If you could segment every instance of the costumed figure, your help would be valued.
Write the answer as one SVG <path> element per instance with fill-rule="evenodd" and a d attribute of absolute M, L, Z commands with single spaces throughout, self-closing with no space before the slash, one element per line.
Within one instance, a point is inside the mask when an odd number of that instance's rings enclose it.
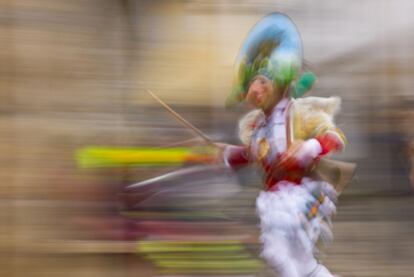
<path fill-rule="evenodd" d="M 289 17 L 279 13 L 274 13 L 265 17 L 255 25 L 248 35 L 236 60 L 236 75 L 233 90 L 227 101 L 228 106 L 234 105 L 244 100 L 255 108 L 241 119 L 239 126 L 239 133 L 243 146 L 227 145 L 223 147 L 223 157 L 226 164 L 235 169 L 250 163 L 257 163 L 263 171 L 264 179 L 264 189 L 257 198 L 256 207 L 260 219 L 262 250 L 261 255 L 274 270 L 282 277 L 311 276 L 323 277 L 333 276 L 328 269 L 315 259 L 316 243 L 320 238 L 329 240 L 332 236 L 330 229 L 330 216 L 336 212 L 335 205 L 338 193 L 333 185 L 315 176 L 318 163 L 330 152 L 342 150 L 345 144 L 345 135 L 334 124 L 333 117 L 340 109 L 340 98 L 336 97 L 325 98 L 313 97 L 299 98 L 311 88 L 316 78 L 311 72 L 302 73 L 302 51 L 301 40 L 298 30 Z"/>

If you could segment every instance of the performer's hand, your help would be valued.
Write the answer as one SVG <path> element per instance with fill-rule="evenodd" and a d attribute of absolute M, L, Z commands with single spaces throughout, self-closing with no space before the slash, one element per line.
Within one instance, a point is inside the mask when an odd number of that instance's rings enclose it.
<path fill-rule="evenodd" d="M 319 142 L 322 148 L 322 153 L 320 154 L 324 155 L 327 154 L 332 151 L 338 151 L 342 149 L 344 145 L 343 141 L 337 133 L 332 131 L 329 131 L 321 135 L 316 138 Z"/>
<path fill-rule="evenodd" d="M 249 164 L 250 161 L 247 147 L 242 145 L 234 145 L 223 143 L 217 143 L 216 162 L 219 163 L 223 163 L 227 166 L 236 169 Z"/>
<path fill-rule="evenodd" d="M 224 163 L 224 153 L 226 148 L 232 145 L 230 145 L 230 144 L 218 142 L 215 142 L 214 145 L 216 146 L 214 150 L 213 155 L 212 163 L 215 164 L 220 164 Z"/>

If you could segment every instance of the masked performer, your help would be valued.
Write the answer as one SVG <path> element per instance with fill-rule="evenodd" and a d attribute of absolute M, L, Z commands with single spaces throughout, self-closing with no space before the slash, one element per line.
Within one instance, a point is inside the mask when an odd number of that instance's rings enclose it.
<path fill-rule="evenodd" d="M 250 163 L 256 163 L 262 168 L 264 177 L 264 189 L 257 198 L 256 206 L 261 228 L 262 256 L 281 277 L 312 276 L 323 277 L 334 276 L 315 259 L 316 243 L 320 237 L 331 238 L 330 225 L 330 217 L 335 211 L 337 193 L 331 184 L 313 177 L 314 168 L 322 157 L 333 151 L 339 151 L 344 147 L 345 138 L 342 132 L 334 125 L 333 118 L 340 105 L 340 99 L 336 97 L 325 98 L 317 97 L 299 98 L 311 87 L 315 80 L 315 76 L 309 72 L 301 75 L 302 59 L 301 39 L 295 25 L 288 16 L 278 13 L 274 13 L 265 17 L 255 25 L 248 35 L 236 60 L 236 76 L 233 90 L 227 101 L 227 105 L 234 105 L 244 100 L 255 108 L 241 119 L 239 127 L 242 146 L 224 146 L 223 154 L 225 163 L 235 169 Z"/>

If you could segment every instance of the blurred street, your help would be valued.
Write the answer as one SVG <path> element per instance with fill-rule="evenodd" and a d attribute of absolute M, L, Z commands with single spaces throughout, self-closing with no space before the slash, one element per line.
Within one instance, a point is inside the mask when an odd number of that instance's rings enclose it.
<path fill-rule="evenodd" d="M 338 210 L 338 216 L 334 218 L 334 227 L 335 241 L 326 248 L 323 248 L 324 252 L 321 258 L 333 271 L 344 276 L 411 276 L 413 268 L 412 262 L 413 256 L 414 236 L 412 230 L 414 226 L 414 209 L 412 205 L 412 197 L 402 196 L 367 196 L 343 197 Z M 159 275 L 153 265 L 141 255 L 136 253 L 136 242 L 132 241 L 72 240 L 66 242 L 44 239 L 40 241 L 16 241 L 2 244 L 2 264 L 1 273 L 5 276 L 43 276 L 52 274 L 60 276 L 134 276 L 154 276 Z M 26 230 L 41 224 L 38 217 L 50 214 L 50 209 L 32 202 L 32 206 L 20 207 L 21 212 L 36 219 L 34 223 L 14 225 L 15 229 Z M 252 275 L 261 276 L 270 276 L 268 272 L 264 269 Z M 54 224 L 46 221 L 42 224 Z"/>

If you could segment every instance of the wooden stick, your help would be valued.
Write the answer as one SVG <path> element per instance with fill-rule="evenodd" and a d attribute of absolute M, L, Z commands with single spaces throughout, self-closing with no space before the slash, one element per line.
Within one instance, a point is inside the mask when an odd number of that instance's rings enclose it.
<path fill-rule="evenodd" d="M 161 145 L 160 148 L 166 148 L 178 146 L 189 145 L 191 144 L 204 142 L 204 141 L 201 137 L 197 136 L 190 139 L 183 140 L 171 143 Z"/>
<path fill-rule="evenodd" d="M 217 147 L 218 147 L 209 137 L 200 130 L 194 126 L 180 115 L 176 112 L 164 102 L 161 99 L 148 89 L 147 92 L 160 104 L 180 123 L 191 130 L 204 140 L 207 143 L 212 146 Z"/>

